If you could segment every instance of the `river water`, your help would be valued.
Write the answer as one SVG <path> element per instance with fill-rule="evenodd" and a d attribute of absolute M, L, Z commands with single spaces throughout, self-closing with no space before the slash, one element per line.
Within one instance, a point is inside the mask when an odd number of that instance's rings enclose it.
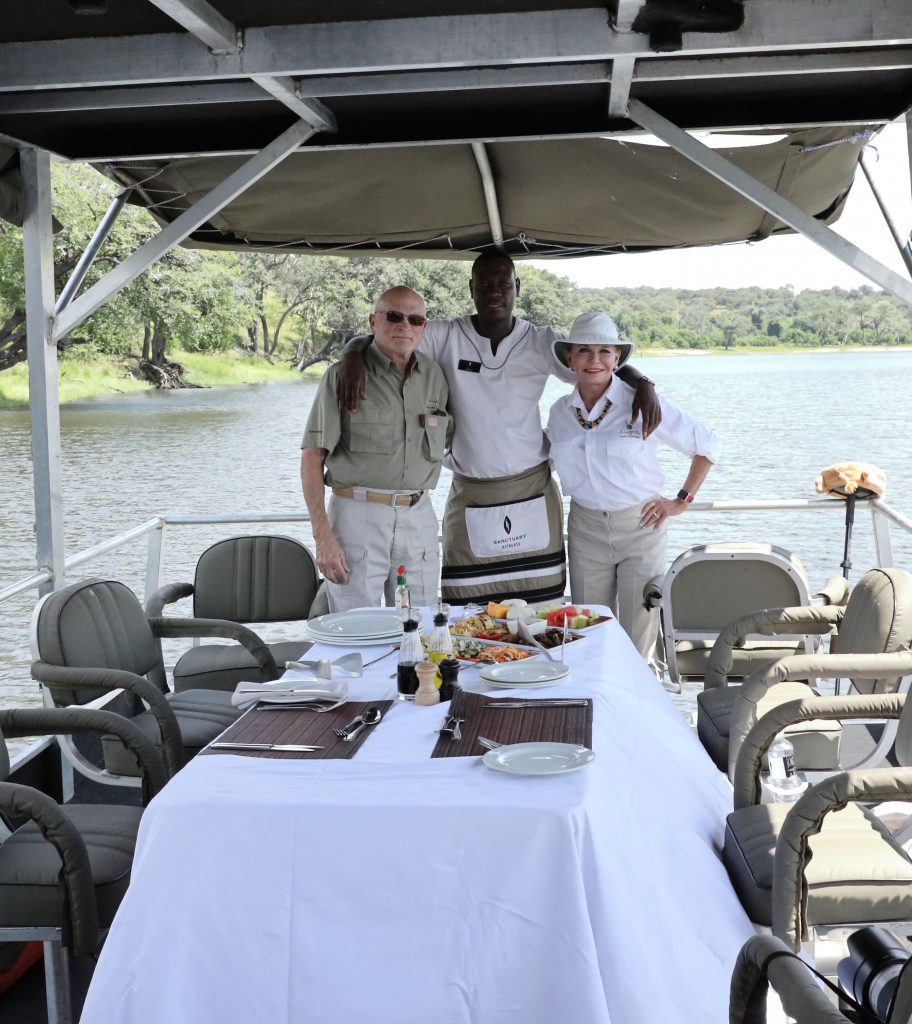
<path fill-rule="evenodd" d="M 66 551 L 71 554 L 161 513 L 303 512 L 298 473 L 299 442 L 317 384 L 304 378 L 299 382 L 111 397 L 67 406 L 61 410 L 62 458 Z M 814 479 L 825 465 L 850 459 L 876 463 L 887 473 L 887 500 L 900 511 L 912 515 L 912 439 L 908 404 L 912 389 L 912 352 L 892 352 L 677 356 L 655 357 L 639 361 L 665 397 L 713 427 L 722 441 L 722 457 L 701 491 L 701 499 L 805 498 L 814 495 Z M 841 513 L 685 514 L 670 522 L 670 553 L 712 540 L 766 540 L 795 551 L 805 564 L 812 589 L 840 570 L 844 529 Z M 28 413 L 0 411 L 0 589 L 34 570 L 34 534 Z M 40 699 L 29 675 L 29 618 L 35 595 L 24 595 L 0 606 L 0 706 L 35 704 Z M 284 532 L 311 543 L 307 524 L 285 524 L 264 528 L 220 526 L 169 529 L 162 582 L 190 580 L 197 555 L 212 541 L 241 532 Z M 75 569 L 73 577 L 100 576 L 121 579 L 142 596 L 146 553 L 144 539 Z M 869 515 L 857 515 L 853 546 L 854 578 L 876 563 Z M 675 493 L 686 475 L 686 460 L 668 450 L 666 493 Z M 893 529 L 895 563 L 912 568 L 912 539 Z M 567 387 L 554 380 L 542 403 L 543 412 Z M 445 473 L 433 498 L 441 513 L 449 479 Z M 173 661 L 182 644 L 165 647 L 166 660 Z M 491 422 L 491 444 L 499 443 L 496 416 Z M 172 606 L 175 614 L 188 614 L 188 603 Z M 289 635 L 278 628 L 267 636 Z"/>

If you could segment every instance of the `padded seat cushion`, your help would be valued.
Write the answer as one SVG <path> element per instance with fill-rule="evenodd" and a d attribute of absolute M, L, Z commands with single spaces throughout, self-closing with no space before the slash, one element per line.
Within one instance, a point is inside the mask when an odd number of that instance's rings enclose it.
<path fill-rule="evenodd" d="M 210 690 L 189 690 L 179 694 L 169 694 L 168 700 L 178 720 L 186 759 L 193 757 L 207 744 L 240 717 L 241 711 L 230 704 L 231 694 Z M 114 736 L 105 736 L 103 742 L 105 765 L 111 773 L 137 776 L 141 774 L 133 755 Z M 129 721 L 160 748 L 160 733 L 157 721 L 150 711 L 145 711 Z"/>
<path fill-rule="evenodd" d="M 845 809 L 826 815 L 821 833 L 809 840 L 813 855 L 807 867 L 809 888 L 808 919 L 811 924 L 832 924 L 858 921 L 873 922 L 912 919 L 912 863 L 884 826 L 856 804 L 849 804 Z M 793 804 L 771 804 L 745 807 L 728 815 L 723 852 L 723 859 L 733 884 L 748 915 L 757 924 L 771 926 L 771 900 L 775 846 L 781 825 Z"/>
<path fill-rule="evenodd" d="M 12 834 L 0 847 L 0 926 L 61 926 L 63 901 L 59 879 L 61 859 L 55 847 L 43 838 L 36 824 L 28 823 Z M 99 924 L 105 928 L 109 926 L 129 883 L 134 850 L 142 809 L 115 805 L 66 805 L 64 810 L 86 842 L 98 900 Z"/>
<path fill-rule="evenodd" d="M 697 697 L 698 707 L 697 727 L 699 738 L 717 766 L 724 771 L 728 770 L 728 751 L 729 732 L 733 709 L 740 686 L 714 688 L 702 691 Z M 812 721 L 789 727 L 786 731 L 795 749 L 796 764 L 799 768 L 813 770 L 830 770 L 838 767 L 842 726 L 836 721 Z M 758 705 L 758 718 L 774 708 L 789 701 L 808 697 L 812 690 L 801 682 L 789 682 L 772 686 Z"/>
<path fill-rule="evenodd" d="M 729 679 L 743 679 L 761 669 L 765 668 L 784 657 L 804 653 L 803 641 L 790 640 L 786 641 L 762 640 L 747 642 L 744 648 L 737 648 L 732 651 L 732 668 L 729 674 Z M 702 680 L 705 676 L 706 668 L 713 645 L 713 641 L 683 640 L 676 643 L 676 668 L 679 677 L 695 678 Z"/>
<path fill-rule="evenodd" d="M 261 678 L 256 659 L 240 644 L 219 645 L 207 644 L 190 648 L 176 663 L 173 674 L 174 690 L 178 693 L 194 689 L 207 689 L 233 692 L 240 681 L 268 682 L 273 680 Z M 311 644 L 308 640 L 282 642 L 268 645 L 281 675 L 285 669 L 285 662 L 292 660 L 298 660 Z"/>

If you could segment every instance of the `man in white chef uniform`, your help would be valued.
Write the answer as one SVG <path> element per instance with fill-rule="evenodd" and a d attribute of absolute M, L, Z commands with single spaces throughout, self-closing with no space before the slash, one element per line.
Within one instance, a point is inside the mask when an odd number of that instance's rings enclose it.
<path fill-rule="evenodd" d="M 561 495 L 550 471 L 547 440 L 542 428 L 538 405 L 550 374 L 568 382 L 576 380 L 554 354 L 553 343 L 562 336 L 549 327 L 537 326 L 512 315 L 520 285 L 512 259 L 501 251 L 480 254 L 473 264 L 470 288 L 477 314 L 446 321 L 429 321 L 419 350 L 440 364 L 450 389 L 449 410 L 456 423 L 452 446 L 443 463 L 454 472 L 443 521 L 442 594 L 447 601 L 460 604 L 520 597 L 533 602 L 560 599 L 565 592 L 566 576 Z M 363 340 L 347 346 L 337 395 L 344 408 L 355 409 L 363 388 Z M 643 415 L 645 437 L 659 424 L 660 412 L 652 381 L 627 366 L 619 373 L 635 390 L 634 415 Z"/>

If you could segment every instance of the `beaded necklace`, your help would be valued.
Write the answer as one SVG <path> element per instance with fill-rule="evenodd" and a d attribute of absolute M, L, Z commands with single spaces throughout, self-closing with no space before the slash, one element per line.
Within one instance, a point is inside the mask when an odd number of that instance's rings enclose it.
<path fill-rule="evenodd" d="M 573 406 L 579 425 L 586 430 L 590 430 L 598 426 L 603 420 L 612 404 L 611 399 L 607 400 L 601 413 L 596 418 L 591 420 L 585 419 L 581 411 L 578 406 Z"/>

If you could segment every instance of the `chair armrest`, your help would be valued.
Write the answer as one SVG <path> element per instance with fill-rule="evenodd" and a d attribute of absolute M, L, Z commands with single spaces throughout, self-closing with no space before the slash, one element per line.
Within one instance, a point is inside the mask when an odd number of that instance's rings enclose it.
<path fill-rule="evenodd" d="M 736 760 L 733 782 L 735 809 L 760 803 L 761 797 L 760 777 L 763 757 L 776 735 L 790 725 L 812 720 L 897 719 L 902 715 L 906 694 L 877 694 L 830 697 L 814 697 L 786 702 L 763 715 L 753 726 L 740 746 Z"/>
<path fill-rule="evenodd" d="M 823 678 L 877 679 L 887 676 L 903 676 L 912 674 L 912 651 L 888 654 L 831 654 L 797 655 L 784 658 L 748 678 L 741 687 L 733 706 L 729 732 L 729 777 L 733 778 L 740 747 L 758 719 L 757 707 L 771 687 L 779 683 L 793 681 L 809 682 Z"/>
<path fill-rule="evenodd" d="M 161 734 L 162 754 L 169 777 L 173 777 L 184 764 L 183 741 L 177 719 L 164 694 L 146 678 L 127 671 L 107 668 L 80 668 L 54 665 L 37 659 L 31 666 L 32 677 L 49 686 L 63 686 L 75 689 L 124 689 L 130 691 L 147 705 L 156 719 Z"/>
<path fill-rule="evenodd" d="M 841 772 L 808 789 L 789 812 L 782 825 L 775 849 L 772 897 L 772 932 L 795 951 L 807 937 L 808 888 L 805 871 L 811 855 L 809 839 L 821 831 L 823 819 L 830 812 L 843 809 L 850 802 L 876 803 L 898 799 L 907 801 L 912 795 L 912 768 L 882 768 L 865 771 Z"/>
<path fill-rule="evenodd" d="M 653 577 L 645 584 L 643 590 L 643 602 L 644 608 L 651 610 L 661 605 L 663 591 L 662 588 L 665 578 L 664 574 Z"/>
<path fill-rule="evenodd" d="M 17 818 L 26 818 L 36 823 L 44 838 L 54 846 L 61 857 L 62 865 L 60 877 L 64 895 L 63 923 L 64 927 L 64 944 L 70 946 L 75 954 L 94 953 L 99 941 L 98 916 L 94 885 L 88 853 L 81 835 L 60 806 L 51 798 L 32 787 L 0 781 L 0 811 Z"/>
<path fill-rule="evenodd" d="M 180 618 L 163 617 L 148 620 L 153 631 L 158 637 L 220 637 L 234 640 L 242 645 L 255 659 L 261 672 L 269 680 L 276 679 L 284 670 L 284 666 L 280 669 L 276 664 L 268 645 L 252 630 L 242 624 L 228 620 L 195 618 Z"/>
<path fill-rule="evenodd" d="M 165 605 L 176 602 L 190 596 L 194 593 L 194 586 L 189 583 L 173 583 L 161 586 L 153 593 L 146 603 L 145 612 L 147 618 L 155 618 L 160 617 Z"/>
<path fill-rule="evenodd" d="M 0 710 L 0 730 L 8 737 L 70 734 L 84 732 L 115 735 L 135 754 L 143 774 L 143 801 L 145 805 L 162 789 L 168 780 L 163 759 L 152 742 L 124 716 L 108 711 L 78 708 L 42 709 L 17 709 Z"/>
<path fill-rule="evenodd" d="M 790 1019 L 812 1021 L 816 1024 L 847 1024 L 848 1020 L 823 991 L 806 963 L 779 939 L 772 935 L 762 934 L 751 937 L 739 952 L 733 972 L 730 990 L 729 1024 L 767 1024 L 767 987 L 771 982 L 780 999 L 786 1014 Z"/>
<path fill-rule="evenodd" d="M 848 599 L 850 588 L 848 580 L 842 576 L 831 576 L 826 581 L 821 589 L 816 592 L 814 596 L 821 598 L 824 606 L 845 606 Z"/>
<path fill-rule="evenodd" d="M 825 635 L 831 633 L 844 614 L 844 608 L 823 606 L 797 606 L 788 608 L 766 609 L 751 613 L 728 624 L 719 634 L 710 653 L 705 673 L 704 688 L 726 687 L 733 660 L 733 649 L 743 647 L 749 634 L 776 635 Z"/>

